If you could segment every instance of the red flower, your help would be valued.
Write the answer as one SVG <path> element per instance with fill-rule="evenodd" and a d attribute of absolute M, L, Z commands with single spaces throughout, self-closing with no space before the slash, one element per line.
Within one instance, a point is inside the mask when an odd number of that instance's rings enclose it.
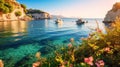
<path fill-rule="evenodd" d="M 93 60 L 94 60 L 92 56 L 91 56 L 87 58 L 84 58 L 84 62 L 90 65 L 93 65 Z"/>

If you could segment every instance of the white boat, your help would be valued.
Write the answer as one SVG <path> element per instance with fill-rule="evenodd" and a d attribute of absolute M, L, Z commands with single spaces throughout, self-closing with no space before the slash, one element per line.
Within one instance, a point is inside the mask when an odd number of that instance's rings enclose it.
<path fill-rule="evenodd" d="M 79 24 L 84 24 L 85 23 L 82 19 L 78 19 L 76 22 L 76 24 L 81 25 Z"/>
<path fill-rule="evenodd" d="M 62 19 L 59 19 L 55 20 L 56 24 L 58 24 L 61 23 L 59 24 L 63 23 Z"/>

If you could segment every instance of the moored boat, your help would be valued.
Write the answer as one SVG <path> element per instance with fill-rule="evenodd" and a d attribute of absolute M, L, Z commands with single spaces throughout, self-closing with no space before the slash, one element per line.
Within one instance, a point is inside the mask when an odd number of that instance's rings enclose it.
<path fill-rule="evenodd" d="M 63 23 L 62 19 L 58 19 L 54 21 L 57 23 L 55 24 L 62 23 Z"/>
<path fill-rule="evenodd" d="M 86 22 L 81 19 L 78 19 L 76 22 L 77 25 L 84 24 Z"/>

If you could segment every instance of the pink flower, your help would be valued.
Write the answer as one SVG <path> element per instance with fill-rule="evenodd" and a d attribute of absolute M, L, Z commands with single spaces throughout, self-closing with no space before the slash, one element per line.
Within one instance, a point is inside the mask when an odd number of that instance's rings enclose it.
<path fill-rule="evenodd" d="M 95 31 L 101 33 L 102 31 L 98 28 L 94 29 L 97 30 Z"/>
<path fill-rule="evenodd" d="M 2 60 L 0 58 L 0 67 L 4 67 L 4 64 Z"/>
<path fill-rule="evenodd" d="M 95 63 L 97 66 L 98 67 L 103 67 L 105 63 L 104 62 L 103 60 L 100 60 Z"/>
<path fill-rule="evenodd" d="M 74 42 L 74 38 L 70 38 L 70 42 Z"/>
<path fill-rule="evenodd" d="M 71 55 L 73 53 L 70 51 L 68 51 L 68 54 Z"/>
<path fill-rule="evenodd" d="M 71 48 L 72 46 L 71 42 L 69 45 L 68 43 L 68 47 Z"/>
<path fill-rule="evenodd" d="M 92 56 L 91 56 L 87 58 L 84 58 L 84 62 L 90 65 L 93 65 L 93 60 L 94 60 Z"/>
<path fill-rule="evenodd" d="M 105 50 L 103 51 L 109 52 L 111 50 L 109 49 L 111 48 L 107 47 L 103 49 Z"/>
<path fill-rule="evenodd" d="M 62 67 L 66 67 L 63 65 L 59 66 Z"/>
<path fill-rule="evenodd" d="M 32 67 L 38 67 L 40 64 L 40 62 L 37 62 L 33 63 Z"/>
<path fill-rule="evenodd" d="M 64 61 L 65 66 L 68 62 L 69 61 Z"/>
<path fill-rule="evenodd" d="M 69 67 L 73 67 L 73 63 L 72 65 L 71 63 Z"/>

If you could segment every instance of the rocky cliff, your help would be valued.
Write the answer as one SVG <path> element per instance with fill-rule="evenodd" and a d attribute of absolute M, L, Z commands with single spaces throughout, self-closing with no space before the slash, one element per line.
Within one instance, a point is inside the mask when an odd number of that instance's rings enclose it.
<path fill-rule="evenodd" d="M 40 10 L 34 9 L 28 9 L 30 10 L 26 10 L 29 11 L 26 13 L 32 17 L 32 18 L 36 20 L 41 19 L 50 19 L 51 17 L 52 16 L 48 13 Z"/>
<path fill-rule="evenodd" d="M 23 5 L 18 3 L 18 2 L 15 1 L 17 0 L 1 0 L 0 3 L 0 21 L 14 20 L 30 20 L 31 18 L 27 16 L 25 12 L 26 10 L 26 9 Z"/>
<path fill-rule="evenodd" d="M 106 15 L 105 19 L 104 17 L 104 22 L 115 22 L 113 21 L 117 18 L 115 17 L 120 17 L 120 2 L 118 2 L 114 4 L 112 9 L 109 11 L 108 12 Z"/>

